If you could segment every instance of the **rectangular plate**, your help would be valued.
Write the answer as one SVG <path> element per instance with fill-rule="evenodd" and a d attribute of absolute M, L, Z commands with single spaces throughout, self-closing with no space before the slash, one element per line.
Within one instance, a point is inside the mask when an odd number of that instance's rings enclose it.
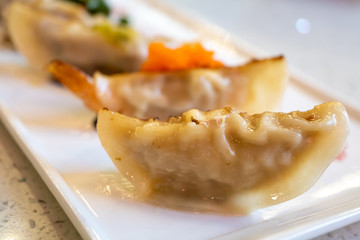
<path fill-rule="evenodd" d="M 264 237 L 268 239 L 295 238 L 309 238 L 356 221 L 360 220 L 360 161 L 360 149 L 354 144 L 360 141 L 360 111 L 348 100 L 319 85 L 293 70 L 282 104 L 278 111 L 307 110 L 320 103 L 337 100 L 343 102 L 349 113 L 351 124 L 351 133 L 346 151 L 346 155 L 343 160 L 333 162 L 313 188 L 293 200 L 274 206 L 259 210 L 247 216 L 233 216 L 176 211 L 155 206 L 129 199 L 121 182 L 121 177 L 101 146 L 92 123 L 96 115 L 86 109 L 82 102 L 65 89 L 46 81 L 39 73 L 29 68 L 23 58 L 16 53 L 4 50 L 0 55 L 0 116 L 10 132 L 30 160 L 83 237 L 87 239 L 173 239 L 206 239 L 210 238 L 231 239 L 251 239 Z M 127 1 L 125 8 L 130 14 L 136 27 L 140 29 L 157 29 L 157 32 L 151 31 L 148 35 L 163 35 L 183 41 L 191 41 L 200 40 L 208 47 L 216 50 L 217 57 L 229 64 L 237 64 L 256 55 L 246 46 L 232 42 L 229 34 L 218 28 L 205 23 L 194 22 L 159 5 L 147 2 Z"/>

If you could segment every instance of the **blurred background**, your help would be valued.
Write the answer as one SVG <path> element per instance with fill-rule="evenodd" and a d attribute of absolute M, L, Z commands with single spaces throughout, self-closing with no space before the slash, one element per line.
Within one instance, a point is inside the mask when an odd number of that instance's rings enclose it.
<path fill-rule="evenodd" d="M 358 104 L 360 103 L 360 0 L 297 0 L 293 1 L 279 0 L 268 1 L 264 0 L 227 0 L 219 1 L 197 0 L 161 0 L 161 2 L 168 4 L 195 17 L 204 19 L 217 25 L 232 34 L 234 38 L 246 41 L 265 54 L 284 54 L 290 65 L 313 77 L 317 80 L 351 98 Z"/>
<path fill-rule="evenodd" d="M 280 0 L 267 1 L 263 0 L 224 0 L 220 1 L 208 0 L 156 0 L 162 3 L 171 6 L 179 11 L 184 12 L 195 18 L 205 20 L 219 26 L 231 34 L 234 39 L 247 42 L 265 55 L 273 55 L 284 54 L 290 65 L 313 77 L 315 81 L 318 81 L 354 100 L 355 104 L 360 104 L 360 46 L 360 0 L 296 0 L 292 1 Z M 0 45 L 9 45 L 7 37 L 2 26 L 0 17 Z M 0 11 L 6 3 L 10 0 L 0 0 Z M 121 2 L 121 0 L 108 0 L 112 2 Z"/>

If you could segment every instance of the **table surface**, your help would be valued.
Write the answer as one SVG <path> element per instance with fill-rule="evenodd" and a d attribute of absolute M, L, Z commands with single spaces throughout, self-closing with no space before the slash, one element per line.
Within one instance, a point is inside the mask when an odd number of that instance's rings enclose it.
<path fill-rule="evenodd" d="M 356 103 L 360 104 L 360 69 L 358 65 L 360 61 L 360 49 L 357 45 L 360 41 L 360 2 L 355 0 L 306 1 L 264 0 L 231 1 L 185 0 L 179 1 L 171 0 L 162 0 L 194 16 L 205 19 L 220 26 L 237 38 L 245 40 L 270 54 L 284 54 L 291 65 L 314 77 L 318 81 L 325 83 L 350 98 Z M 0 239 L 80 239 L 79 235 L 64 212 L 28 160 L 11 137 L 0 121 Z M 318 237 L 317 240 L 334 239 L 358 239 L 360 235 L 360 221 Z"/>

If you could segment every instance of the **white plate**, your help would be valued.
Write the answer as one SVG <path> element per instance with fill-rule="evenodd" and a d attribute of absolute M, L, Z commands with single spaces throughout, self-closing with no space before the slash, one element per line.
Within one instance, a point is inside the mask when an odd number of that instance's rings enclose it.
<path fill-rule="evenodd" d="M 28 68 L 24 60 L 14 52 L 0 52 L 0 117 L 37 170 L 83 237 L 87 239 L 205 239 L 213 238 L 234 239 L 252 239 L 261 237 L 271 239 L 312 237 L 341 226 L 360 220 L 360 175 L 360 150 L 355 143 L 360 141 L 360 111 L 349 102 L 320 86 L 310 86 L 308 78 L 292 74 L 280 111 L 305 110 L 326 101 L 339 100 L 347 107 L 351 121 L 351 134 L 346 152 L 346 157 L 341 161 L 334 161 L 313 188 L 293 200 L 271 207 L 259 210 L 247 216 L 231 216 L 177 211 L 158 207 L 129 199 L 126 191 L 121 183 L 121 177 L 102 148 L 92 125 L 95 114 L 85 109 L 80 101 L 66 90 L 51 83 L 41 81 L 42 76 Z M 217 56 L 231 64 L 238 63 L 251 56 L 247 48 L 233 45 L 229 39 L 229 35 L 217 28 L 197 24 L 173 13 L 168 18 L 167 11 L 156 5 L 148 6 L 142 2 L 130 1 L 128 10 L 134 14 L 135 23 L 138 28 L 150 29 L 139 18 L 151 19 L 147 25 L 161 23 L 161 30 L 171 36 L 186 40 L 203 39 L 207 46 L 217 49 Z"/>

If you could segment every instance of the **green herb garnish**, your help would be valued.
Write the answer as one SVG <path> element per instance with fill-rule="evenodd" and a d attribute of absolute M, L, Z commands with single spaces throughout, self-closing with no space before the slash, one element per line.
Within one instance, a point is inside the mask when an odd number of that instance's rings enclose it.
<path fill-rule="evenodd" d="M 87 0 L 87 8 L 90 13 L 94 14 L 98 13 L 102 13 L 108 16 L 110 12 L 110 10 L 106 3 L 102 0 Z"/>
<path fill-rule="evenodd" d="M 129 25 L 129 21 L 128 17 L 123 17 L 119 19 L 119 25 L 124 26 L 128 26 Z"/>
<path fill-rule="evenodd" d="M 96 14 L 100 13 L 105 15 L 108 16 L 110 12 L 110 9 L 104 0 L 65 0 L 68 1 L 73 2 L 84 6 L 85 8 L 86 6 L 87 11 L 92 14 Z"/>
<path fill-rule="evenodd" d="M 114 44 L 117 44 L 122 42 L 131 41 L 136 37 L 136 33 L 133 29 L 126 26 L 122 26 L 122 25 L 117 26 L 113 25 L 108 22 L 104 22 L 104 23 L 94 25 L 92 28 L 95 31 L 99 33 L 104 37 L 110 42 Z"/>

